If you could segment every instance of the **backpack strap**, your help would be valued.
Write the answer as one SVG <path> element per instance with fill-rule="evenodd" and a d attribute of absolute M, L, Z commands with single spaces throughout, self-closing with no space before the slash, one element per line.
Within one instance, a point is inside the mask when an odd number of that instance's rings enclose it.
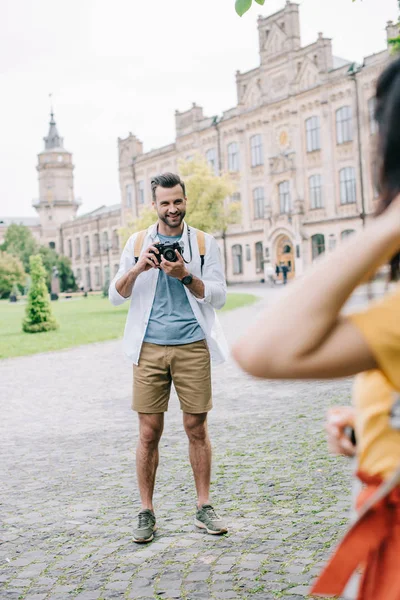
<path fill-rule="evenodd" d="M 206 251 L 205 238 L 205 234 L 202 230 L 197 230 L 197 239 L 199 251 L 201 262 L 201 272 L 202 274 L 204 264 Z"/>
<path fill-rule="evenodd" d="M 142 230 L 137 233 L 134 244 L 134 254 L 135 264 L 138 262 L 140 254 L 147 231 L 148 230 Z"/>

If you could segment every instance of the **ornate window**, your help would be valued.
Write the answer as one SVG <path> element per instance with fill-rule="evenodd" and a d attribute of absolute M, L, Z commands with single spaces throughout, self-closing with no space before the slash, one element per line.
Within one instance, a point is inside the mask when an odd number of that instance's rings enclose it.
<path fill-rule="evenodd" d="M 320 128 L 319 119 L 316 115 L 306 120 L 305 124 L 306 128 L 306 142 L 307 152 L 312 152 L 321 149 L 320 140 Z"/>
<path fill-rule="evenodd" d="M 218 170 L 217 157 L 215 148 L 210 148 L 206 153 L 206 159 L 208 164 L 214 175 L 218 175 Z"/>
<path fill-rule="evenodd" d="M 239 171 L 240 167 L 239 152 L 239 146 L 237 142 L 233 142 L 228 145 L 228 170 L 231 172 L 235 172 Z"/>
<path fill-rule="evenodd" d="M 256 273 L 260 273 L 263 272 L 263 243 L 258 241 L 255 245 L 256 268 Z"/>
<path fill-rule="evenodd" d="M 337 144 L 341 144 L 352 141 L 353 137 L 352 126 L 352 108 L 349 106 L 344 106 L 336 111 L 336 132 Z"/>
<path fill-rule="evenodd" d="M 263 165 L 263 152 L 262 137 L 259 133 L 250 138 L 251 160 L 251 166 L 254 167 L 261 165 Z"/>
<path fill-rule="evenodd" d="M 263 219 L 264 217 L 264 188 L 260 187 L 258 187 L 253 190 L 254 217 L 254 219 Z"/>
<path fill-rule="evenodd" d="M 278 186 L 279 197 L 280 213 L 282 214 L 287 214 L 291 212 L 291 203 L 290 190 L 289 181 L 282 181 Z"/>
<path fill-rule="evenodd" d="M 325 251 L 325 238 L 323 234 L 316 234 L 311 237 L 312 253 L 312 259 L 315 260 L 319 255 L 324 253 Z"/>
<path fill-rule="evenodd" d="M 138 187 L 138 203 L 139 205 L 143 205 L 145 202 L 145 189 L 144 182 L 143 180 L 139 180 L 137 185 Z"/>
<path fill-rule="evenodd" d="M 355 171 L 353 167 L 347 167 L 340 170 L 339 174 L 340 184 L 340 202 L 342 205 L 354 203 L 356 202 L 356 184 Z"/>
<path fill-rule="evenodd" d="M 321 175 L 317 174 L 313 175 L 309 178 L 309 190 L 310 204 L 310 208 L 313 209 L 323 208 L 322 184 L 322 180 Z"/>
<path fill-rule="evenodd" d="M 133 185 L 131 184 L 127 184 L 126 187 L 126 207 L 130 208 L 132 205 L 133 187 Z"/>
<path fill-rule="evenodd" d="M 244 273 L 243 272 L 243 265 L 242 246 L 239 244 L 235 244 L 237 245 L 232 246 L 233 271 L 234 276 L 235 275 Z"/>

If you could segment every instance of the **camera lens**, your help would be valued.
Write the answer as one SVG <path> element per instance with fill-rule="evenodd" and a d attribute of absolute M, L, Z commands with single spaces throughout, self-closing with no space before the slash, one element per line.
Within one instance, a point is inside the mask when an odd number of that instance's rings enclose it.
<path fill-rule="evenodd" d="M 170 248 L 164 250 L 164 259 L 170 262 L 175 262 L 177 259 L 176 255 L 174 250 Z"/>

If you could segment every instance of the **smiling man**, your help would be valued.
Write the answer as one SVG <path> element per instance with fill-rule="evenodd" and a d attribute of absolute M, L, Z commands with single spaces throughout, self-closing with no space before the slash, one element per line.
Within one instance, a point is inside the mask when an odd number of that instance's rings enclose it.
<path fill-rule="evenodd" d="M 154 484 L 159 457 L 158 448 L 164 425 L 164 414 L 168 409 L 171 385 L 173 381 L 183 413 L 183 425 L 189 441 L 189 453 L 197 494 L 195 525 L 211 534 L 225 533 L 227 528 L 210 503 L 211 446 L 207 428 L 207 415 L 212 407 L 211 374 L 210 362 L 221 363 L 226 357 L 226 344 L 214 311 L 224 306 L 226 298 L 226 287 L 218 246 L 214 238 L 187 225 L 184 220 L 187 200 L 183 181 L 176 174 L 166 173 L 153 178 L 151 182 L 153 205 L 159 220 L 145 232 L 136 233 L 130 237 L 123 251 L 119 269 L 110 286 L 109 297 L 112 304 L 118 305 L 131 298 L 124 338 L 125 351 L 134 364 L 133 408 L 139 415 L 139 437 L 136 456 L 137 479 L 141 498 L 141 510 L 132 536 L 137 543 L 152 541 L 156 527 L 153 499 Z"/>

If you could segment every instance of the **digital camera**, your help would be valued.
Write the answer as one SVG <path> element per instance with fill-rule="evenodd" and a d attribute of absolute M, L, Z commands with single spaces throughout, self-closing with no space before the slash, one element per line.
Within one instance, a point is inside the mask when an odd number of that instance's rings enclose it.
<path fill-rule="evenodd" d="M 182 255 L 183 250 L 181 244 L 177 242 L 171 243 L 166 242 L 162 243 L 161 242 L 153 245 L 159 252 L 159 254 L 154 253 L 157 258 L 159 263 L 161 263 L 161 258 L 163 255 L 166 261 L 172 262 L 176 262 L 178 259 L 175 250 L 176 250 Z"/>

